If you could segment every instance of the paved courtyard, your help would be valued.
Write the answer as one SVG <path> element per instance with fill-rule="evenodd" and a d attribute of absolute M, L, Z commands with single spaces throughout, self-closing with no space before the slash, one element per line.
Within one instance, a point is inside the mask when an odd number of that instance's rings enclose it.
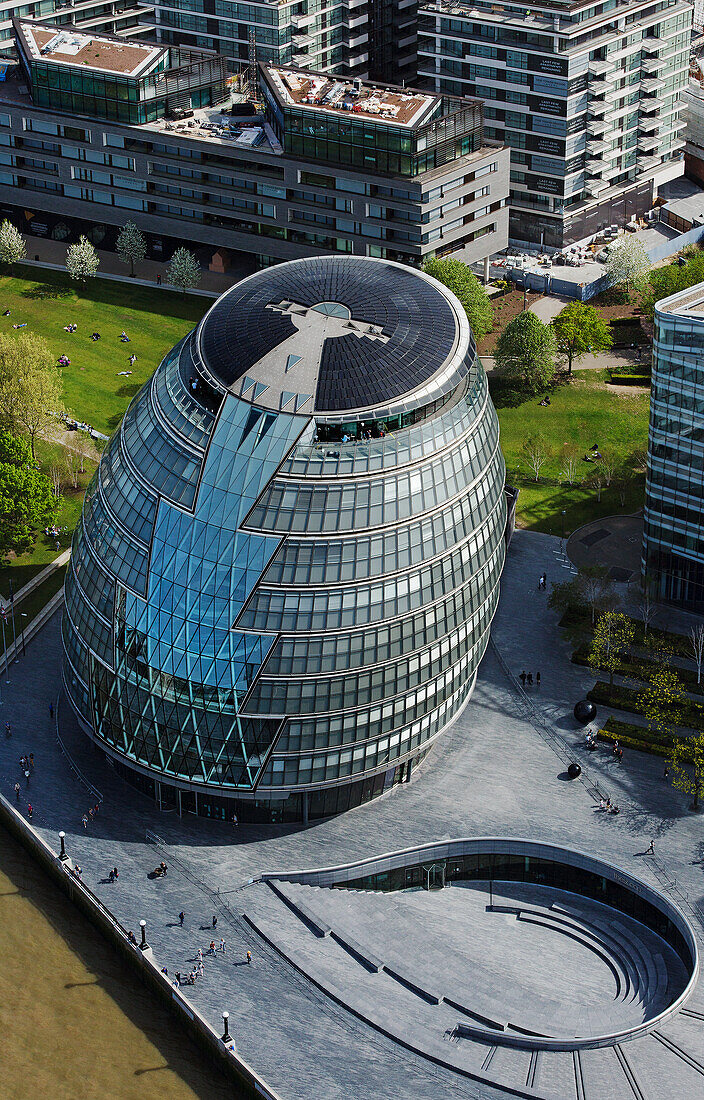
<path fill-rule="evenodd" d="M 465 1078 L 391 1040 L 327 996 L 254 933 L 242 918 L 251 878 L 263 870 L 327 866 L 443 838 L 479 835 L 522 836 L 578 847 L 620 865 L 658 887 L 665 869 L 693 905 L 704 901 L 702 824 L 686 810 L 685 800 L 663 782 L 661 761 L 627 753 L 619 766 L 604 751 L 587 757 L 570 712 L 594 678 L 571 662 L 537 578 L 545 569 L 549 582 L 568 575 L 568 563 L 551 537 L 519 530 L 510 548 L 494 632 L 495 647 L 487 651 L 471 704 L 406 786 L 397 787 L 375 802 L 308 828 L 244 825 L 236 827 L 159 813 L 150 801 L 122 781 L 77 728 L 65 701 L 60 708 L 61 733 L 79 769 L 105 795 L 100 813 L 84 832 L 80 818 L 94 800 L 72 773 L 55 740 L 48 705 L 59 694 L 59 617 L 55 617 L 11 668 L 9 686 L 3 676 L 0 721 L 12 721 L 13 737 L 0 743 L 0 782 L 7 798 L 19 776 L 18 756 L 32 750 L 36 763 L 29 791 L 22 790 L 22 805 L 32 798 L 35 825 L 56 848 L 58 829 L 65 829 L 68 852 L 83 867 L 83 878 L 129 929 L 144 917 L 156 959 L 171 972 L 189 970 L 197 949 L 211 942 L 211 916 L 218 915 L 217 939 L 225 937 L 227 952 L 205 960 L 205 977 L 188 993 L 217 1028 L 225 1008 L 240 1052 L 287 1100 L 360 1096 L 371 1098 L 491 1098 L 510 1095 L 558 1097 L 562 1100 L 609 1100 L 616 1098 L 704 1097 L 704 1038 L 699 1017 L 680 1015 L 661 1041 L 652 1037 L 629 1044 L 605 1066 L 590 1057 L 579 1068 L 568 1053 L 537 1070 L 496 1051 Z M 579 759 L 591 779 L 621 805 L 618 818 L 600 813 L 588 783 L 566 781 L 565 760 Z M 512 679 L 523 670 L 541 673 L 541 688 L 524 700 Z M 146 876 L 163 857 L 169 865 L 168 878 L 154 881 Z M 704 998 L 697 991 L 687 1009 L 704 1013 Z M 147 841 L 147 829 L 163 839 L 163 848 Z M 117 864 L 119 881 L 111 885 L 106 872 Z M 653 838 L 657 863 L 644 854 Z M 551 974 L 545 970 L 545 996 L 550 994 Z M 243 962 L 248 948 L 254 956 L 251 967 Z M 177 913 L 186 911 L 184 928 L 178 926 Z"/>

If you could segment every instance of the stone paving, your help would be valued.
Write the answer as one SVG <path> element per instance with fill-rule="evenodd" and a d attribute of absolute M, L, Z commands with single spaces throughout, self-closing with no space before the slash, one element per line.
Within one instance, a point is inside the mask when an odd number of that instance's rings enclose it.
<path fill-rule="evenodd" d="M 594 677 L 572 664 L 537 579 L 546 569 L 549 583 L 569 573 L 557 539 L 519 530 L 510 548 L 494 633 L 497 648 L 514 672 L 540 669 L 543 683 L 530 699 L 558 730 L 568 750 L 622 806 L 619 818 L 600 813 L 584 784 L 567 782 L 563 764 L 533 722 L 526 720 L 515 691 L 490 649 L 484 660 L 471 704 L 415 774 L 413 781 L 345 815 L 303 828 L 223 824 L 159 813 L 150 801 L 123 782 L 78 729 L 65 702 L 60 710 L 61 734 L 79 768 L 105 796 L 98 818 L 84 831 L 80 817 L 94 800 L 74 775 L 56 743 L 48 705 L 60 693 L 58 615 L 27 648 L 27 656 L 11 666 L 0 710 L 0 728 L 9 719 L 14 730 L 11 740 L 0 738 L 0 785 L 12 800 L 20 753 L 33 751 L 37 765 L 20 803 L 34 802 L 34 823 L 56 849 L 58 829 L 65 829 L 68 852 L 83 867 L 83 878 L 129 929 L 144 917 L 156 959 L 172 971 L 188 969 L 197 949 L 224 935 L 228 953 L 206 961 L 206 976 L 188 994 L 216 1027 L 225 1008 L 241 1053 L 286 1098 L 344 1098 L 354 1092 L 366 1097 L 491 1098 L 505 1095 L 492 1085 L 458 1077 L 390 1041 L 325 997 L 252 933 L 241 918 L 243 884 L 260 871 L 329 865 L 437 839 L 471 835 L 524 836 L 580 847 L 659 885 L 654 865 L 643 854 L 653 837 L 657 856 L 695 903 L 703 901 L 701 819 L 688 813 L 684 799 L 663 782 L 661 761 L 629 754 L 621 766 L 604 752 L 588 755 L 570 713 Z M 627 1096 L 621 1070 L 586 1092 L 586 1100 Z M 540 1086 L 566 1100 L 577 1095 L 574 1072 L 568 1092 L 555 1061 Z M 704 1074 L 681 1080 L 684 1063 L 675 1056 L 672 1081 L 692 1096 L 704 1097 Z M 146 875 L 163 857 L 169 865 L 168 878 L 152 882 Z M 690 1023 L 689 1050 L 704 1058 L 704 1041 Z M 164 850 L 145 840 L 148 828 L 165 840 Z M 492 1074 L 501 1079 L 502 1051 L 492 1060 Z M 116 864 L 121 872 L 117 884 L 109 884 L 106 872 Z M 178 928 L 177 913 L 186 910 L 185 928 Z M 243 963 L 247 948 L 254 954 L 252 966 Z M 691 1007 L 704 1007 L 697 992 Z"/>

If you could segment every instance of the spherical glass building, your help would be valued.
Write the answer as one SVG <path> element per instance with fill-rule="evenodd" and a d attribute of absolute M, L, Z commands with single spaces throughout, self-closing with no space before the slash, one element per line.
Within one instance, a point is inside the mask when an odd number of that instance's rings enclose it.
<path fill-rule="evenodd" d="M 498 597 L 506 513 L 498 424 L 465 312 L 449 290 L 420 272 L 380 259 L 331 257 L 298 260 L 256 273 L 219 298 L 196 328 L 170 352 L 131 404 L 88 490 L 66 581 L 63 626 L 65 688 L 84 728 L 125 774 L 165 806 L 226 819 L 277 821 L 312 819 L 348 809 L 401 782 L 463 708 L 472 691 Z"/>

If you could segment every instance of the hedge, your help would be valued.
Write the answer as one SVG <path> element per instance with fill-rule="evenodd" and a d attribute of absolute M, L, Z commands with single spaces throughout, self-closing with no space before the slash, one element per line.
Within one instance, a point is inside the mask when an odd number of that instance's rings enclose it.
<path fill-rule="evenodd" d="M 597 681 L 594 686 L 587 694 L 587 698 L 592 702 L 629 711 L 635 714 L 643 714 L 643 709 L 638 700 L 638 692 L 622 686 L 616 685 L 611 689 L 608 684 L 602 681 Z M 687 702 L 682 708 L 679 724 L 704 733 L 704 706 L 697 703 Z"/>
<path fill-rule="evenodd" d="M 671 754 L 673 739 L 656 734 L 645 728 L 610 717 L 605 724 L 603 728 L 598 731 L 597 738 L 611 743 L 618 741 L 620 745 L 653 755 L 667 757 Z M 684 757 L 688 759 L 688 753 Z"/>
<path fill-rule="evenodd" d="M 646 670 L 658 668 L 657 662 L 644 658 L 635 656 L 620 661 L 614 671 L 616 675 L 629 676 L 642 681 L 647 682 Z M 690 669 L 675 667 L 672 671 L 676 671 L 686 690 L 690 693 L 704 696 L 704 682 L 698 684 L 696 673 Z M 589 661 L 590 647 L 584 644 L 578 647 L 572 654 L 572 663 L 587 667 L 597 667 Z M 611 671 L 599 665 L 601 671 Z"/>
<path fill-rule="evenodd" d="M 619 374 L 609 371 L 609 378 L 610 384 L 616 385 L 637 386 L 650 386 L 651 382 L 651 374 Z"/>

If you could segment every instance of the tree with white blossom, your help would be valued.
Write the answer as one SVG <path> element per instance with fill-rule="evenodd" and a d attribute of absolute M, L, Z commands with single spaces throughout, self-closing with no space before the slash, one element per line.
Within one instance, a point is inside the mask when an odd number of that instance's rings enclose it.
<path fill-rule="evenodd" d="M 168 279 L 171 284 L 181 289 L 183 293 L 199 284 L 201 279 L 201 268 L 194 254 L 184 247 L 180 247 L 173 254 L 167 270 Z"/>
<path fill-rule="evenodd" d="M 69 246 L 66 256 L 66 268 L 71 279 L 76 280 L 84 284 L 87 279 L 96 276 L 99 264 L 99 259 L 93 246 L 86 236 L 82 235 L 77 243 Z"/>
<path fill-rule="evenodd" d="M 122 262 L 130 267 L 130 274 L 133 278 L 135 274 L 135 265 L 141 263 L 146 257 L 147 251 L 145 237 L 136 224 L 128 220 L 118 236 L 116 244 L 118 256 Z"/>
<path fill-rule="evenodd" d="M 11 269 L 14 264 L 19 262 L 26 257 L 26 245 L 24 239 L 13 223 L 5 218 L 0 226 L 0 261 L 5 264 Z"/>

